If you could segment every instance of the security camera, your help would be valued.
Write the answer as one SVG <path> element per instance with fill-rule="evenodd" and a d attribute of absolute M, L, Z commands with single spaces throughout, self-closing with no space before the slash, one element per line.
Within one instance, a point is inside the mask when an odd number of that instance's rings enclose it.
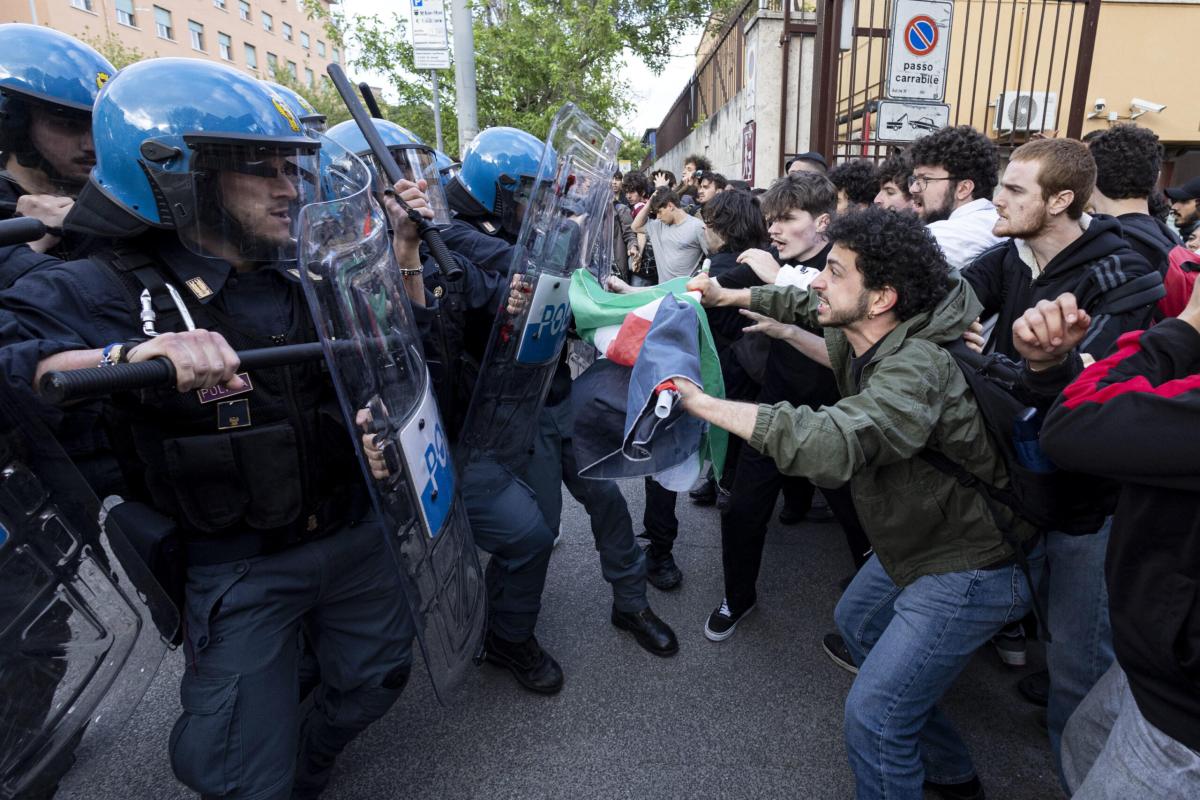
<path fill-rule="evenodd" d="M 1165 109 L 1167 105 L 1157 103 L 1140 98 L 1133 98 L 1130 102 L 1130 108 L 1136 111 L 1129 118 L 1136 119 L 1147 112 L 1160 113 Z"/>
<path fill-rule="evenodd" d="M 1106 101 L 1103 97 L 1099 97 L 1095 99 L 1093 106 L 1094 111 L 1097 113 L 1104 111 L 1106 107 Z"/>

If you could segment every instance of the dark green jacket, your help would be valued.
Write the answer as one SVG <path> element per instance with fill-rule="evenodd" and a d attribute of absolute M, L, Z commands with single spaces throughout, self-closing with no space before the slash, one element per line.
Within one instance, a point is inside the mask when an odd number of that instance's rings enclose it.
<path fill-rule="evenodd" d="M 994 564 L 1012 556 L 981 497 L 917 457 L 926 446 L 942 452 L 982 479 L 1002 487 L 1009 485 L 1006 469 L 989 440 L 973 396 L 952 356 L 938 344 L 959 338 L 982 308 L 967 284 L 955 276 L 953 288 L 935 310 L 909 318 L 885 336 L 862 373 L 861 389 L 854 384 L 851 347 L 840 329 L 825 328 L 825 341 L 842 399 L 834 405 L 815 410 L 783 404 L 760 405 L 750 445 L 775 459 L 784 474 L 804 475 L 822 486 L 834 487 L 850 483 L 858 515 L 885 571 L 901 587 L 924 575 L 970 570 Z M 817 295 L 794 287 L 765 286 L 752 288 L 750 309 L 789 323 L 816 324 Z M 1016 535 L 1023 539 L 1034 533 L 1031 527 L 1019 525 Z"/>

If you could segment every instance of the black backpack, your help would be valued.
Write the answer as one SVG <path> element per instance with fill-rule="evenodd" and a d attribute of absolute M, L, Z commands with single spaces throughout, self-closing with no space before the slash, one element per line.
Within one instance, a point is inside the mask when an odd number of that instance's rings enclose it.
<path fill-rule="evenodd" d="M 942 345 L 953 357 L 973 394 L 990 441 L 1007 468 L 1010 484 L 1007 488 L 997 487 L 983 480 L 941 452 L 927 447 L 919 455 L 927 463 L 955 479 L 963 486 L 979 492 L 1004 540 L 1014 551 L 1015 557 L 1030 586 L 1035 613 L 1047 630 L 1046 641 L 1050 641 L 1047 616 L 1040 603 L 1027 560 L 1027 554 L 1046 530 L 1060 529 L 1071 523 L 1075 513 L 1074 504 L 1063 501 L 1071 495 L 1069 482 L 1078 477 L 1057 471 L 1040 473 L 1024 465 L 1019 457 L 1014 439 L 1016 421 L 1032 406 L 1021 393 L 1021 365 L 1001 354 L 983 355 L 970 349 L 961 338 Z M 1004 513 L 1005 509 L 1033 525 L 1039 533 L 1023 543 L 1016 540 L 1012 515 Z"/>

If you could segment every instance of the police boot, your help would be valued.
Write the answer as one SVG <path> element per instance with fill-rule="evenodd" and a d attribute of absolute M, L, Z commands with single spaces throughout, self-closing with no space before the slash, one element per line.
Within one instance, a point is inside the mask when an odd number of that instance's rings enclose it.
<path fill-rule="evenodd" d="M 507 668 L 522 686 L 533 692 L 550 695 L 560 692 L 564 682 L 564 676 L 561 668 L 551 655 L 541 648 L 534 635 L 521 642 L 513 642 L 500 638 L 490 629 L 484 641 L 484 659 L 497 666 Z"/>
<path fill-rule="evenodd" d="M 678 642 L 673 630 L 648 607 L 637 612 L 621 612 L 614 606 L 611 613 L 611 622 L 617 628 L 631 632 L 640 647 L 655 655 L 665 657 L 672 656 L 678 652 Z"/>

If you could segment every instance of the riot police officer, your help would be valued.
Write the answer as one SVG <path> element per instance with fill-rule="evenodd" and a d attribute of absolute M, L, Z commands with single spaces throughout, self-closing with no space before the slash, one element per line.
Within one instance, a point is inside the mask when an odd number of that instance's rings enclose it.
<path fill-rule="evenodd" d="M 48 235 L 30 245 L 32 250 L 62 258 L 80 256 L 84 242 L 74 236 L 64 236 L 62 224 L 95 161 L 91 129 L 91 108 L 101 87 L 116 71 L 95 49 L 62 33 L 40 26 L 13 23 L 0 25 L 0 219 L 18 215 L 39 218 L 49 229 Z M 17 275 L 4 275 L 3 285 L 10 283 Z M 12 272 L 12 265 L 5 264 L 5 273 Z M 37 264 L 41 259 L 28 260 L 24 263 Z"/>
<path fill-rule="evenodd" d="M 540 694 L 558 693 L 565 682 L 561 666 L 541 645 L 534 634 L 554 538 L 544 520 L 534 493 L 505 467 L 494 463 L 466 465 L 459 481 L 476 545 L 492 554 L 485 576 L 489 599 L 489 625 L 484 645 L 487 662 L 509 670 L 522 687 Z M 490 320 L 508 294 L 509 281 L 503 273 L 482 270 L 460 252 L 453 252 L 463 270 L 463 280 L 449 281 L 442 276 L 431 256 L 425 255 L 423 278 L 427 295 L 423 310 L 414 306 L 414 315 L 428 322 L 424 338 L 425 351 L 442 413 L 452 441 L 456 443 L 486 342 L 479 336 L 470 337 L 472 319 L 476 330 L 490 329 Z M 434 153 L 409 131 L 389 121 L 375 119 L 375 128 L 407 177 L 431 180 L 426 189 L 435 210 L 442 204 Z M 329 137 L 374 162 L 364 137 L 353 121 L 331 127 Z"/>
<path fill-rule="evenodd" d="M 559 530 L 562 506 L 561 488 L 564 484 L 589 515 L 603 575 L 613 589 L 612 625 L 630 632 L 640 646 L 658 656 L 672 656 L 679 648 L 673 630 L 650 609 L 646 595 L 646 570 L 644 553 L 636 544 L 626 501 L 615 482 L 580 478 L 573 447 L 574 420 L 569 399 L 572 384 L 564 347 L 540 416 L 534 447 L 520 477 L 534 490 L 545 521 L 553 531 Z M 448 197 L 457 217 L 446 238 L 450 245 L 505 272 L 513 261 L 513 243 L 520 230 L 523 214 L 537 175 L 544 145 L 530 134 L 513 128 L 491 128 L 480 133 L 466 150 L 459 175 L 449 184 Z"/>
<path fill-rule="evenodd" d="M 391 557 L 375 523 L 331 384 L 318 363 L 242 372 L 233 350 L 316 340 L 294 270 L 297 212 L 322 197 L 322 163 L 333 143 L 308 135 L 289 108 L 259 82 L 234 69 L 200 60 L 163 58 L 129 66 L 106 85 L 95 104 L 96 159 L 89 190 L 80 197 L 96 224 L 111 219 L 110 236 L 124 236 L 111 252 L 31 273 L 0 296 L 0 303 L 17 316 L 26 341 L 10 348 L 9 364 L 28 378 L 52 370 L 168 358 L 175 367 L 178 391 L 146 391 L 121 400 L 135 457 L 126 464 L 138 477 L 137 499 L 174 521 L 188 558 L 183 614 L 187 663 L 180 689 L 183 711 L 170 737 L 170 758 L 177 778 L 204 796 L 265 798 L 316 797 L 328 781 L 334 760 L 351 739 L 389 709 L 405 687 L 410 669 L 413 622 Z M 311 709 L 303 718 L 297 701 L 298 632 L 302 628 L 317 653 L 323 677 Z M 398 216 L 393 248 L 402 268 L 416 265 L 418 239 L 412 225 Z M 417 187 L 398 185 L 402 196 L 417 209 L 425 204 Z"/>

